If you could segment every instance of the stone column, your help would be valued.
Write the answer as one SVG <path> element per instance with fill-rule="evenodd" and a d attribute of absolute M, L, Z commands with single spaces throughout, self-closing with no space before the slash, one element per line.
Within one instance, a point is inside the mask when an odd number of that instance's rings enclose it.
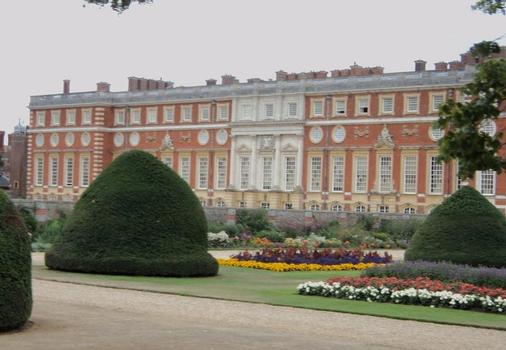
<path fill-rule="evenodd" d="M 281 157 L 281 135 L 275 135 L 275 146 L 274 144 L 275 151 L 275 155 L 273 165 L 273 189 L 275 190 L 279 190 L 281 185 L 281 181 L 280 180 L 282 176 L 282 172 L 283 168 Z"/>

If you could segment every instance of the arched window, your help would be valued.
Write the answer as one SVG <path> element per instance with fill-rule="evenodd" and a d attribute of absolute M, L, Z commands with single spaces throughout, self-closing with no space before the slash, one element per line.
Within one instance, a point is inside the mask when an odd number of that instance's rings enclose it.
<path fill-rule="evenodd" d="M 406 214 L 411 215 L 416 213 L 416 212 L 415 208 L 411 207 L 407 207 L 405 208 L 404 209 L 404 214 Z"/>
<path fill-rule="evenodd" d="M 355 207 L 355 212 L 360 213 L 365 213 L 366 211 L 366 207 L 364 205 L 360 204 Z"/>
<path fill-rule="evenodd" d="M 310 210 L 313 211 L 319 211 L 320 209 L 320 205 L 318 203 L 314 202 L 313 201 L 310 205 Z"/>
<path fill-rule="evenodd" d="M 341 204 L 337 203 L 332 203 L 331 207 L 331 211 L 342 212 L 343 210 L 343 206 Z"/>
<path fill-rule="evenodd" d="M 226 203 L 222 200 L 224 199 L 218 198 L 216 201 L 216 207 L 222 208 L 226 207 Z"/>

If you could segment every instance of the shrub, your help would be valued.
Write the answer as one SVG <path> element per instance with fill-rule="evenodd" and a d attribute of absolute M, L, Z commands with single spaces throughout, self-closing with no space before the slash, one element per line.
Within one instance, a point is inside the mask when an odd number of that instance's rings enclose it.
<path fill-rule="evenodd" d="M 36 230 L 37 228 L 37 222 L 35 217 L 27 208 L 21 207 L 23 208 L 19 208 L 19 212 L 25 225 L 29 232 L 33 234 Z"/>
<path fill-rule="evenodd" d="M 268 220 L 267 213 L 266 209 L 238 209 L 236 212 L 236 217 L 237 223 L 241 225 L 248 230 L 254 233 L 261 232 L 259 231 L 267 230 L 271 228 L 271 226 Z"/>
<path fill-rule="evenodd" d="M 225 231 L 229 237 L 234 237 L 241 233 L 243 231 L 243 227 L 241 225 L 220 223 L 209 223 L 208 226 L 208 232 L 217 233 L 223 231 Z"/>
<path fill-rule="evenodd" d="M 54 219 L 47 222 L 41 225 L 38 230 L 34 240 L 38 243 L 47 244 L 54 244 L 59 237 L 61 236 L 65 222 L 65 218 L 60 218 L 58 219 Z"/>
<path fill-rule="evenodd" d="M 208 235 L 208 243 L 209 247 L 216 248 L 225 248 L 229 247 L 233 244 L 232 243 L 229 237 L 225 231 L 220 231 L 222 232 L 215 233 L 209 232 Z"/>
<path fill-rule="evenodd" d="M 323 236 L 327 238 L 336 238 L 340 229 L 340 223 L 337 221 L 331 221 L 326 225 L 315 231 L 316 235 Z"/>
<path fill-rule="evenodd" d="M 379 231 L 384 232 L 391 236 L 392 240 L 398 240 L 407 241 L 411 240 L 413 236 L 422 224 L 423 220 L 415 218 L 411 218 L 406 220 L 398 220 L 382 219 L 379 226 Z"/>
<path fill-rule="evenodd" d="M 360 226 L 362 228 L 367 231 L 372 231 L 374 228 L 376 223 L 375 218 L 369 215 L 360 215 L 357 220 L 357 221 L 356 225 Z"/>
<path fill-rule="evenodd" d="M 261 238 L 266 238 L 270 241 L 273 242 L 280 243 L 284 242 L 285 238 L 285 237 L 284 233 L 274 230 L 264 230 L 259 232 L 254 236 Z"/>
<path fill-rule="evenodd" d="M 21 217 L 10 200 L 8 198 L 4 191 L 0 190 L 0 330 L 8 330 L 17 328 L 23 325 L 30 317 L 32 306 L 31 275 L 31 263 L 30 240 L 26 227 Z"/>
<path fill-rule="evenodd" d="M 64 226 L 61 236 L 45 256 L 46 264 L 49 268 L 72 271 L 114 274 L 178 276 L 202 276 L 215 275 L 219 267 L 215 259 L 207 253 L 207 224 L 203 209 L 188 184 L 174 172 L 149 153 L 135 150 L 126 152 L 115 159 L 97 178 L 82 195 Z"/>
<path fill-rule="evenodd" d="M 405 254 L 405 260 L 447 261 L 476 266 L 480 265 L 500 267 L 506 266 L 506 220 L 504 216 L 499 210 L 477 191 L 471 187 L 465 186 L 459 190 L 434 209 L 415 234 Z"/>
<path fill-rule="evenodd" d="M 493 288 L 502 288 L 506 289 L 506 269 L 482 267 L 473 267 L 466 265 L 460 265 L 442 262 L 431 262 L 417 261 L 415 262 L 397 262 L 381 267 L 377 267 L 369 269 L 362 274 L 363 276 L 386 277 L 395 277 L 403 279 L 413 279 L 419 277 L 423 277 L 448 282 L 464 282 L 479 286 L 485 286 Z"/>

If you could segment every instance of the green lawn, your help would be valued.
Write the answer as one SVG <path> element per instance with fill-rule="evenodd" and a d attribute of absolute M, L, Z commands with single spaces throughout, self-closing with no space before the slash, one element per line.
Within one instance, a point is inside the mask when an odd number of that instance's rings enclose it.
<path fill-rule="evenodd" d="M 332 311 L 388 317 L 393 318 L 501 329 L 506 330 L 506 316 L 488 313 L 418 306 L 372 303 L 313 296 L 303 296 L 297 294 L 296 287 L 300 282 L 325 280 L 330 277 L 340 275 L 357 276 L 360 272 L 275 272 L 243 268 L 221 267 L 219 275 L 215 277 L 201 278 L 175 278 L 115 276 L 60 272 L 47 269 L 41 266 L 34 266 L 33 274 L 34 278 L 74 283 L 97 285 L 118 288 L 123 288 L 183 295 L 242 301 Z"/>

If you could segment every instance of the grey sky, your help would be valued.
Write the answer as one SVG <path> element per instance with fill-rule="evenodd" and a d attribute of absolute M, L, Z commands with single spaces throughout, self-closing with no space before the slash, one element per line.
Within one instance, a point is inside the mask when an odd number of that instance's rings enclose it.
<path fill-rule="evenodd" d="M 456 59 L 475 42 L 494 39 L 506 33 L 506 17 L 501 15 L 490 16 L 469 8 L 476 1 L 460 0 L 365 0 L 359 1 L 313 0 L 155 0 L 155 4 L 144 6 L 134 5 L 120 17 L 111 10 L 89 5 L 83 8 L 83 0 L 20 0 L 4 2 L 0 13 L 0 43 L 1 47 L 0 84 L 1 103 L 0 130 L 11 131 L 19 117 L 27 122 L 29 95 L 60 93 L 64 78 L 71 79 L 71 91 L 94 90 L 97 81 L 111 82 L 113 91 L 126 90 L 128 75 L 171 80 L 178 86 L 200 85 L 208 78 L 218 78 L 227 73 L 235 75 L 242 81 L 249 77 L 273 78 L 276 70 L 296 71 L 325 70 L 347 67 L 355 62 L 365 66 L 383 65 L 386 72 L 413 70 L 415 59 L 426 59 L 431 70 L 435 61 Z"/>

